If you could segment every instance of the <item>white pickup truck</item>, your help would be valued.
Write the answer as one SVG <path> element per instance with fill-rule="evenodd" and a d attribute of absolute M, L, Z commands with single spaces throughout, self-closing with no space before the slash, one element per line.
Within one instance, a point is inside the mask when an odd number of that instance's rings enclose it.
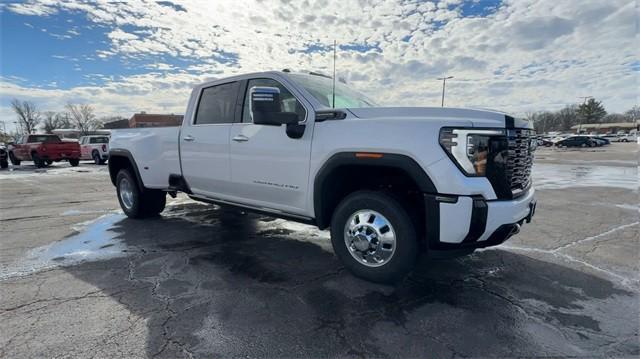
<path fill-rule="evenodd" d="M 342 84 L 320 75 L 284 71 L 255 73 L 227 78 L 198 85 L 193 89 L 181 127 L 114 130 L 110 142 L 109 171 L 122 209 L 129 217 L 138 218 L 156 215 L 164 209 L 167 193 L 173 196 L 180 191 L 199 201 L 237 207 L 330 229 L 334 252 L 348 269 L 357 276 L 377 282 L 389 282 L 401 278 L 411 270 L 422 251 L 437 257 L 469 254 L 475 249 L 499 244 L 518 232 L 521 225 L 531 220 L 536 206 L 530 175 L 536 141 L 529 123 L 498 112 L 450 108 L 406 108 L 377 107 L 366 97 Z"/>
<path fill-rule="evenodd" d="M 96 165 L 101 165 L 105 163 L 108 159 L 109 149 L 109 136 L 105 135 L 91 135 L 89 136 L 84 136 L 80 138 L 79 142 L 81 150 L 81 158 L 79 159 L 85 160 L 92 159 Z"/>

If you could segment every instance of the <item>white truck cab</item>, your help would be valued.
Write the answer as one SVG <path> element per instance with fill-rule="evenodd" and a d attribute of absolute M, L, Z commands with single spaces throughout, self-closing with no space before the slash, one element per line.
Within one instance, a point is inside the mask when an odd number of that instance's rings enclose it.
<path fill-rule="evenodd" d="M 399 279 L 412 269 L 419 253 L 426 252 L 432 255 L 459 255 L 471 253 L 475 249 L 499 244 L 518 232 L 521 225 L 531 220 L 536 204 L 530 174 L 537 139 L 529 123 L 498 112 L 453 108 L 378 107 L 372 100 L 342 84 L 320 75 L 274 71 L 242 75 L 204 83 L 193 88 L 181 127 L 114 130 L 112 134 L 109 169 L 122 209 L 129 217 L 140 218 L 158 214 L 163 210 L 167 193 L 185 192 L 194 200 L 242 208 L 331 229 L 334 252 L 354 274 L 372 281 L 387 282 Z"/>

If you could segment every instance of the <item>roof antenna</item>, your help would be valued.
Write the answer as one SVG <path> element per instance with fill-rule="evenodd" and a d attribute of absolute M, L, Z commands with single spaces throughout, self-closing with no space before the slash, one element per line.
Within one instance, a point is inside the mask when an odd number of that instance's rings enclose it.
<path fill-rule="evenodd" d="M 333 79 L 332 98 L 332 108 L 335 108 L 335 91 L 336 71 L 336 40 L 334 39 L 334 49 L 333 63 L 333 74 L 332 81 Z"/>

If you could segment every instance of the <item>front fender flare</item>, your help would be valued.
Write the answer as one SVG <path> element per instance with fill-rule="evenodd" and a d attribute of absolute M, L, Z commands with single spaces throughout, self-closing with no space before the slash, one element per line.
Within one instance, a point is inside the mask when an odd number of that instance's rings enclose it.
<path fill-rule="evenodd" d="M 355 156 L 359 152 L 341 152 L 333 155 L 325 162 L 315 176 L 313 192 L 313 201 L 315 220 L 317 225 L 320 229 L 324 229 L 330 224 L 331 218 L 325 218 L 323 211 L 323 187 L 328 179 L 334 171 L 340 167 L 350 165 L 387 167 L 403 170 L 417 185 L 421 192 L 426 193 L 437 193 L 436 187 L 428 175 L 414 159 L 406 155 L 387 153 L 375 153 L 383 155 L 380 157 Z"/>

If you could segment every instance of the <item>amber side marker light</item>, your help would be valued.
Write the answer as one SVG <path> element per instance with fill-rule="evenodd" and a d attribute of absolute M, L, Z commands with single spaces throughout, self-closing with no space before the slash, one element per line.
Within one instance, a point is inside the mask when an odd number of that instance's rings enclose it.
<path fill-rule="evenodd" d="M 357 153 L 355 154 L 356 158 L 371 158 L 378 159 L 383 157 L 383 154 L 379 153 Z"/>

